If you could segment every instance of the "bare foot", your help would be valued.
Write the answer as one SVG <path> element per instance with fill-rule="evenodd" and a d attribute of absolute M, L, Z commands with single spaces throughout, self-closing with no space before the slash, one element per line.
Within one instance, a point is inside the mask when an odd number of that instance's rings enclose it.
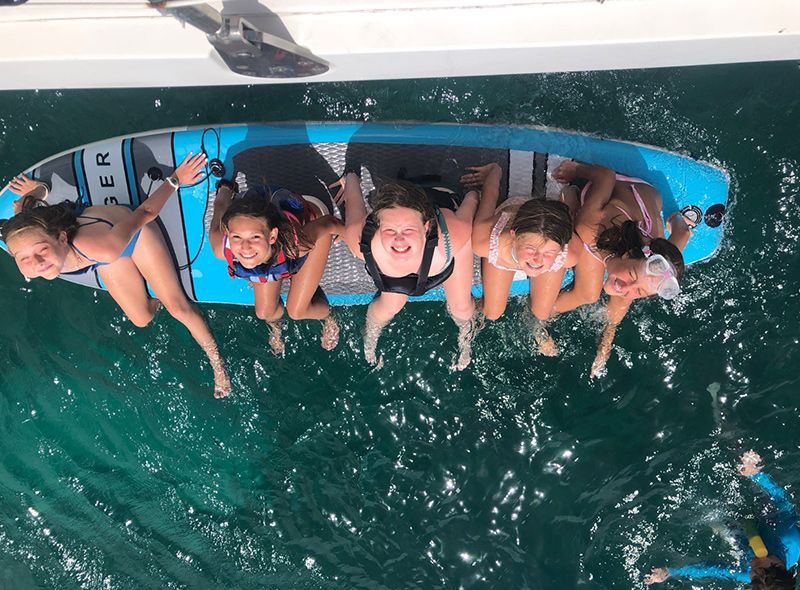
<path fill-rule="evenodd" d="M 375 348 L 369 349 L 365 347 L 364 353 L 365 355 L 365 360 L 371 365 L 375 367 L 379 368 L 383 366 L 383 357 L 381 354 L 380 358 L 377 357 Z"/>
<path fill-rule="evenodd" d="M 321 344 L 322 348 L 328 351 L 333 350 L 338 345 L 340 333 L 339 327 L 336 321 L 330 313 L 324 320 L 321 338 Z"/>
<path fill-rule="evenodd" d="M 210 364 L 214 373 L 214 397 L 218 399 L 225 397 L 231 393 L 232 386 L 226 370 L 224 361 L 219 352 L 215 342 L 212 340 L 206 343 L 201 343 L 201 347 L 207 355 Z M 155 300 L 160 305 L 157 299 Z"/>
<path fill-rule="evenodd" d="M 283 357 L 285 350 L 284 344 L 282 338 L 282 321 L 277 321 L 275 322 L 268 322 L 269 329 L 270 329 L 269 344 L 274 355 Z"/>
<path fill-rule="evenodd" d="M 471 348 L 472 342 L 484 325 L 485 316 L 481 313 L 475 312 L 469 320 L 460 320 L 453 318 L 459 330 L 457 343 L 458 349 L 458 358 L 452 366 L 453 370 L 460 371 L 464 370 L 471 362 Z"/>
<path fill-rule="evenodd" d="M 534 338 L 540 353 L 545 356 L 552 357 L 558 356 L 559 350 L 555 342 L 546 329 L 543 329 L 534 333 Z"/>
<path fill-rule="evenodd" d="M 214 368 L 214 379 L 215 383 L 214 388 L 214 398 L 219 399 L 226 397 L 231 393 L 232 385 L 226 371 L 222 366 L 218 368 Z"/>

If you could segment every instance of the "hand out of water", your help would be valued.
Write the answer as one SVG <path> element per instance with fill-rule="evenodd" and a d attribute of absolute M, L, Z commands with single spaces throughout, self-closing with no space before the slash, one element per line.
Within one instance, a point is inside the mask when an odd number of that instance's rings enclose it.
<path fill-rule="evenodd" d="M 737 467 L 739 473 L 746 477 L 750 477 L 760 472 L 762 468 L 761 464 L 762 458 L 754 450 L 749 450 L 742 455 L 740 459 L 740 463 Z"/>

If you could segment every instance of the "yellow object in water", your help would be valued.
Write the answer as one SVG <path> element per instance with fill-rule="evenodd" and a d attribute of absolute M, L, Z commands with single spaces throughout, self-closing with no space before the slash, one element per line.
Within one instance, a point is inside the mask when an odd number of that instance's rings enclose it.
<path fill-rule="evenodd" d="M 744 524 L 744 531 L 747 537 L 748 542 L 756 557 L 761 558 L 767 557 L 768 552 L 764 543 L 760 535 L 755 520 L 747 520 Z"/>

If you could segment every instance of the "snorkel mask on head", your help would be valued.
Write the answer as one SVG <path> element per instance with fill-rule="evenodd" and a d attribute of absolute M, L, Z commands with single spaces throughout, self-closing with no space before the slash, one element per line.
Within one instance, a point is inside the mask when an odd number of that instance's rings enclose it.
<path fill-rule="evenodd" d="M 680 292 L 680 286 L 677 279 L 677 274 L 673 265 L 662 255 L 653 253 L 649 246 L 646 245 L 641 248 L 645 256 L 645 271 L 648 276 L 656 277 L 661 279 L 657 287 L 656 291 L 659 296 L 666 300 L 671 300 L 678 296 Z"/>

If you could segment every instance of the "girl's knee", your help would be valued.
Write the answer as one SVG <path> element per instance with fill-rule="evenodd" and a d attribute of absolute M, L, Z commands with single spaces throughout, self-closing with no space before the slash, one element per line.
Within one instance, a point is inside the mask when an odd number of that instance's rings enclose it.
<path fill-rule="evenodd" d="M 598 301 L 600 297 L 601 292 L 584 292 L 578 293 L 578 305 L 585 305 L 592 304 Z"/>
<path fill-rule="evenodd" d="M 551 316 L 551 312 L 547 311 L 548 310 L 542 309 L 532 308 L 531 311 L 533 315 L 536 319 L 544 322 L 545 321 L 549 320 Z"/>
<path fill-rule="evenodd" d="M 200 316 L 199 311 L 186 300 L 179 302 L 168 302 L 162 301 L 167 312 L 178 321 L 185 325 Z"/>
<path fill-rule="evenodd" d="M 451 315 L 459 319 L 469 319 L 473 315 L 475 307 L 471 298 L 470 300 L 456 302 L 455 304 L 448 303 L 448 307 Z"/>
<path fill-rule="evenodd" d="M 401 300 L 397 300 L 379 297 L 379 298 L 374 301 L 375 311 L 379 313 L 383 317 L 393 317 L 399 313 L 404 308 L 406 301 L 405 299 Z"/>
<path fill-rule="evenodd" d="M 505 308 L 483 308 L 483 314 L 486 319 L 492 321 L 496 321 L 503 315 Z"/>
<path fill-rule="evenodd" d="M 135 326 L 139 328 L 143 328 L 147 327 L 152 320 L 154 316 L 154 314 L 148 311 L 141 311 L 143 312 L 131 313 L 126 314 L 128 318 Z"/>
<path fill-rule="evenodd" d="M 261 320 L 268 321 L 273 321 L 282 315 L 279 305 L 274 305 L 270 306 L 266 305 L 261 305 L 263 306 L 256 305 L 255 312 L 257 318 Z"/>
<path fill-rule="evenodd" d="M 307 318 L 308 305 L 301 304 L 294 302 L 287 302 L 286 307 L 286 312 L 289 317 L 293 320 L 302 320 Z"/>

